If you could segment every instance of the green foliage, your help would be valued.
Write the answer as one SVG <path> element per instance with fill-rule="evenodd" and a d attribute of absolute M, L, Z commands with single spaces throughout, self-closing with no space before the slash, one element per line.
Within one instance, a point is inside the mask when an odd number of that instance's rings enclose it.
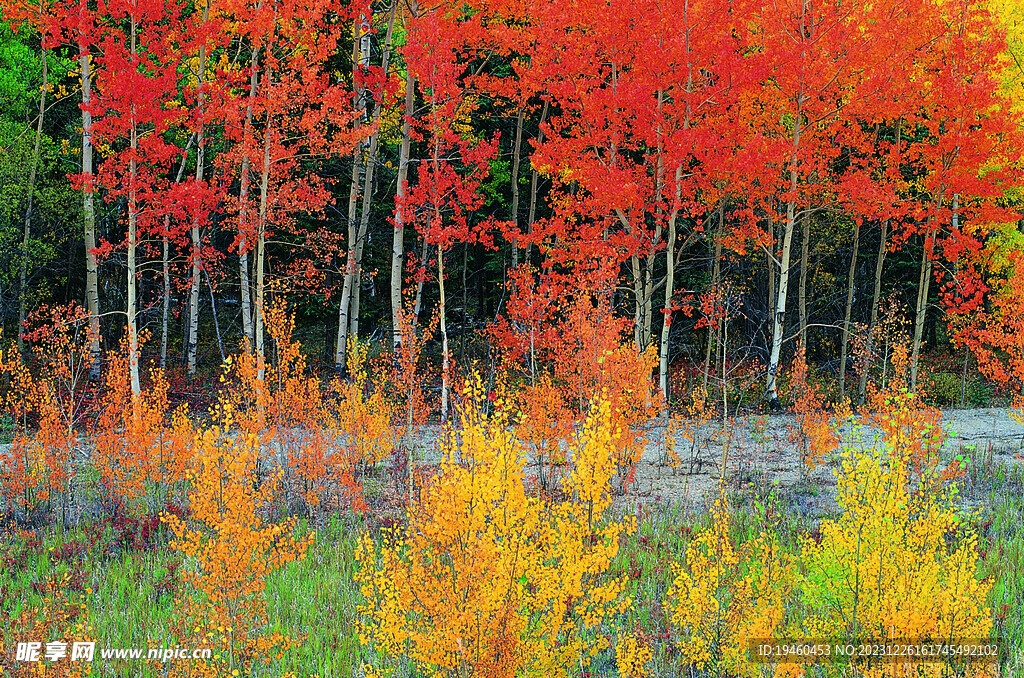
<path fill-rule="evenodd" d="M 992 393 L 992 388 L 990 384 L 976 379 L 968 379 L 965 383 L 961 375 L 945 372 L 938 372 L 928 376 L 923 386 L 923 397 L 926 403 L 940 407 L 959 406 L 962 400 L 965 406 L 972 407 L 983 407 L 987 405 Z"/>
<path fill-rule="evenodd" d="M 15 423 L 12 416 L 7 413 L 0 415 L 0 444 L 9 444 L 13 441 L 16 429 Z"/>
<path fill-rule="evenodd" d="M 510 182 L 511 174 L 511 165 L 509 161 L 495 159 L 490 162 L 490 173 L 487 179 L 481 184 L 480 191 L 484 196 L 484 205 L 491 206 L 495 204 L 503 205 L 505 200 L 503 193 L 503 189 Z"/>
<path fill-rule="evenodd" d="M 7 22 L 0 21 L 0 110 L 7 119 L 23 119 L 33 114 L 29 111 L 37 100 L 38 87 L 35 83 L 41 79 L 41 64 L 38 53 L 26 43 L 24 32 L 15 33 Z"/>

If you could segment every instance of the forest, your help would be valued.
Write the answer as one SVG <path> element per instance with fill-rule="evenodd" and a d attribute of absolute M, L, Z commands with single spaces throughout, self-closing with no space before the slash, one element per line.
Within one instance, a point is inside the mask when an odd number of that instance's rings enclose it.
<path fill-rule="evenodd" d="M 1008 422 L 1024 418 L 1024 6 L 1015 0 L 436 0 L 0 0 L 0 563 L 0 670 L 4 675 L 347 676 L 820 676 L 1017 675 L 1024 662 L 1024 470 L 1016 439 L 959 437 L 940 408 L 982 407 Z M 213 648 L 214 656 L 191 660 L 72 659 L 74 643 L 113 647 Z M 910 647 L 940 659 L 896 663 L 847 648 Z"/>
<path fill-rule="evenodd" d="M 5 336 L 19 340 L 27 319 L 57 305 L 81 304 L 90 316 L 98 372 L 102 353 L 127 341 L 132 361 L 193 379 L 243 344 L 263 356 L 267 342 L 262 308 L 273 297 L 287 299 L 314 364 L 343 370 L 350 337 L 395 347 L 403 314 L 421 324 L 438 317 L 428 350 L 437 366 L 506 359 L 523 371 L 555 352 L 568 310 L 585 302 L 629 334 L 638 352 L 655 346 L 661 389 L 681 397 L 697 373 L 718 375 L 725 354 L 732 370 L 755 374 L 761 402 L 777 403 L 776 376 L 799 346 L 836 381 L 835 391 L 861 401 L 885 313 L 910 327 L 914 380 L 922 352 L 942 352 L 999 383 L 1016 382 L 1018 277 L 1019 12 L 1014 4 L 894 3 L 860 7 L 722 2 L 633 4 L 487 3 L 476 5 L 222 3 L 44 4 L 6 1 L 2 59 L 3 265 L 0 310 Z"/>

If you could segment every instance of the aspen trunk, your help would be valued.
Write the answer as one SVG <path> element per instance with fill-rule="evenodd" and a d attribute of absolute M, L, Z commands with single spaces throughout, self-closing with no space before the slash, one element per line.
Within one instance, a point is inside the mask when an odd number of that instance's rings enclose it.
<path fill-rule="evenodd" d="M 264 375 L 263 361 L 265 357 L 264 335 L 265 289 L 266 230 L 270 171 L 271 167 L 271 147 L 272 119 L 268 117 L 264 140 L 263 165 L 261 179 L 259 218 L 257 232 L 256 271 L 255 332 L 255 351 L 260 363 L 258 378 L 262 380 Z M 267 70 L 267 80 L 269 86 L 269 64 Z"/>
<path fill-rule="evenodd" d="M 379 151 L 379 127 L 382 108 L 379 103 L 374 107 L 373 120 L 373 132 L 371 136 L 363 184 L 363 194 L 360 221 L 356 241 L 354 278 L 352 288 L 349 315 L 349 335 L 354 338 L 358 338 L 359 330 L 361 280 L 363 252 L 369 225 L 374 190 L 375 172 Z M 398 3 L 397 0 L 392 2 L 389 12 L 382 63 L 382 71 L 388 73 L 393 37 L 394 19 Z"/>
<path fill-rule="evenodd" d="M 855 271 L 859 250 L 860 220 L 855 220 L 854 226 L 853 245 L 847 281 L 847 294 L 845 306 L 841 345 L 839 376 L 839 388 L 840 398 L 845 397 L 846 362 L 848 354 L 850 335 L 850 326 L 854 296 Z"/>
<path fill-rule="evenodd" d="M 443 253 L 443 245 L 439 242 L 437 247 L 438 263 L 440 328 L 442 337 L 442 382 L 441 405 L 441 421 L 446 423 L 448 416 L 448 400 L 450 359 L 449 354 L 449 342 L 446 323 L 446 292 L 444 278 Z"/>
<path fill-rule="evenodd" d="M 712 283 L 711 287 L 717 303 L 721 273 L 722 245 L 722 239 L 724 227 L 724 198 L 719 200 L 718 211 L 718 227 L 715 239 L 715 249 L 712 273 Z M 718 323 L 714 325 L 708 324 L 708 332 L 704 371 L 703 389 L 706 395 L 708 388 L 712 354 L 714 342 L 714 338 Z"/>
<path fill-rule="evenodd" d="M 131 106 L 130 135 L 130 143 L 131 153 L 129 165 L 127 271 L 127 322 L 129 342 L 129 366 L 132 396 L 133 412 L 137 414 L 141 392 L 139 370 L 139 351 L 136 313 L 137 273 L 136 259 L 138 206 L 137 197 L 137 165 L 135 156 L 138 146 L 138 133 L 134 102 Z M 136 33 L 136 18 L 131 16 L 131 45 L 132 65 L 134 69 L 137 58 Z"/>
<path fill-rule="evenodd" d="M 162 285 L 163 289 L 162 302 L 161 333 L 160 358 L 160 370 L 166 370 L 167 359 L 170 303 L 171 293 L 170 289 L 169 238 L 169 229 L 170 215 L 164 215 L 164 227 L 162 237 L 162 255 L 161 259 L 162 269 Z"/>
<path fill-rule="evenodd" d="M 520 171 L 523 126 L 525 115 L 525 105 L 520 107 L 516 119 L 516 131 L 513 152 L 513 162 L 511 180 L 511 191 L 512 197 L 511 218 L 514 225 L 518 230 L 519 222 L 519 210 L 520 194 L 518 178 Z M 519 252 L 518 243 L 513 239 L 512 246 L 512 268 L 518 267 Z"/>
<path fill-rule="evenodd" d="M 644 278 L 643 301 L 644 312 L 642 324 L 642 348 L 646 349 L 653 341 L 653 309 L 654 305 L 653 298 L 655 289 L 654 276 L 654 267 L 656 255 L 656 245 L 660 240 L 663 231 L 660 221 L 655 228 L 654 238 L 652 242 L 651 250 L 644 263 Z"/>
<path fill-rule="evenodd" d="M 220 331 L 214 292 L 208 273 L 204 270 L 204 275 L 208 288 L 211 304 L 211 312 L 213 317 L 217 344 L 222 364 L 226 361 L 226 356 L 223 345 L 221 332 Z"/>
<path fill-rule="evenodd" d="M 922 341 L 924 325 L 928 309 L 928 301 L 933 264 L 932 253 L 939 226 L 937 215 L 933 214 L 929 219 L 929 224 L 925 232 L 919 276 L 918 292 L 916 300 L 913 345 L 911 360 L 911 390 L 916 393 L 920 351 Z M 935 210 L 939 209 L 943 202 L 943 189 L 941 189 L 935 204 Z"/>
<path fill-rule="evenodd" d="M 265 306 L 266 232 L 268 213 L 269 184 L 272 162 L 273 115 L 268 111 L 265 123 L 263 155 L 260 191 L 260 200 L 257 229 L 256 258 L 255 264 L 256 292 L 254 327 L 254 348 L 259 366 L 256 377 L 261 381 L 265 378 Z M 271 58 L 266 58 L 264 69 L 264 80 L 268 100 L 272 97 Z M 269 38 L 272 39 L 276 31 L 277 2 L 275 0 L 272 23 Z"/>
<path fill-rule="evenodd" d="M 195 376 L 198 344 L 198 319 L 199 309 L 200 275 L 202 265 L 201 252 L 201 237 L 199 220 L 197 216 L 193 221 L 191 230 L 192 250 L 192 267 L 187 348 L 187 367 L 190 378 Z M 200 118 L 197 134 L 197 162 L 195 177 L 197 183 L 201 183 L 204 179 L 205 141 L 205 93 L 203 89 L 205 82 L 206 56 L 206 47 L 204 43 L 200 48 L 198 70 L 198 94 L 197 98 Z M 209 19 L 210 4 L 208 0 L 204 6 L 202 24 L 205 25 Z"/>
<path fill-rule="evenodd" d="M 348 211 L 348 245 L 346 253 L 346 264 L 341 298 L 339 304 L 338 328 L 336 340 L 335 359 L 335 368 L 340 374 L 344 371 L 346 364 L 347 347 L 350 322 L 350 311 L 356 268 L 355 259 L 356 255 L 358 194 L 360 181 L 360 166 L 362 162 L 363 155 L 360 149 L 362 144 L 361 140 L 353 153 L 352 162 L 352 171 L 350 187 Z"/>
<path fill-rule="evenodd" d="M 806 297 L 808 265 L 810 225 L 809 214 L 805 211 L 802 216 L 801 263 L 798 294 L 799 328 L 800 345 L 806 350 L 807 344 L 807 320 Z"/>
<path fill-rule="evenodd" d="M 81 77 L 83 110 L 82 114 L 83 134 L 82 158 L 83 186 L 83 206 L 84 240 L 86 252 L 86 299 L 89 316 L 91 362 L 90 369 L 90 380 L 98 381 L 101 375 L 100 326 L 100 307 L 98 289 L 98 264 L 95 252 L 96 241 L 94 197 L 92 130 L 92 116 L 88 109 L 91 103 L 91 71 L 90 56 L 86 48 L 81 47 L 79 58 Z"/>
<path fill-rule="evenodd" d="M 170 214 L 165 214 L 164 218 L 162 238 L 162 271 L 163 291 L 161 333 L 160 364 L 162 370 L 166 368 L 169 333 L 169 321 L 171 294 L 169 251 L 170 247 L 169 239 L 170 225 Z M 176 176 L 175 183 L 180 184 L 183 178 L 190 149 L 193 143 L 194 137 L 190 136 L 186 145 L 181 162 Z"/>
<path fill-rule="evenodd" d="M 866 349 L 865 364 L 862 365 L 858 388 L 859 394 L 859 404 L 863 405 L 866 398 L 868 371 L 867 361 L 873 353 L 875 332 L 881 295 L 881 285 L 884 262 L 888 244 L 888 233 L 891 221 L 887 218 L 882 223 L 879 248 L 876 263 L 872 301 L 870 315 L 868 342 Z M 898 151 L 902 152 L 902 118 L 897 122 L 896 131 L 896 143 Z"/>
<path fill-rule="evenodd" d="M 418 324 L 422 305 L 422 299 L 425 280 L 423 277 L 420 277 L 417 283 L 413 306 L 413 324 Z M 428 243 L 425 237 L 423 240 L 421 255 L 419 260 L 422 267 L 427 258 L 428 249 Z"/>
<path fill-rule="evenodd" d="M 531 174 L 531 182 L 530 201 L 528 215 L 528 234 L 532 235 L 533 225 L 535 221 L 538 190 L 538 173 L 535 167 Z M 544 138 L 543 125 L 546 121 L 549 109 L 549 102 L 545 100 L 542 110 L 540 121 L 540 129 L 538 133 L 538 143 L 542 143 Z M 525 250 L 524 257 L 524 262 L 529 263 L 531 256 L 531 244 L 528 240 Z"/>
<path fill-rule="evenodd" d="M 768 316 L 773 318 L 776 307 L 777 281 L 777 274 L 773 255 L 774 251 L 774 246 L 772 252 L 766 253 L 766 265 L 768 273 L 767 278 L 767 283 L 768 289 L 767 296 Z M 769 227 L 771 235 L 770 242 L 775 243 L 778 237 L 778 230 L 774 223 L 770 223 Z"/>
<path fill-rule="evenodd" d="M 667 415 L 668 407 L 668 379 L 670 335 L 670 330 L 672 315 L 672 298 L 674 291 L 674 256 L 677 220 L 681 195 L 682 166 L 678 165 L 675 176 L 676 188 L 676 201 L 668 221 L 668 240 L 666 254 L 666 266 L 667 264 L 663 319 L 659 347 L 659 387 L 662 391 L 663 403 L 663 410 Z"/>
<path fill-rule="evenodd" d="M 397 349 L 402 341 L 401 331 L 402 323 L 402 278 L 403 270 L 405 209 L 404 200 L 406 193 L 411 142 L 411 121 L 414 105 L 415 76 L 408 70 L 405 87 L 404 115 L 399 153 L 399 166 L 394 223 L 390 289 L 392 316 L 393 346 Z"/>
<path fill-rule="evenodd" d="M 652 345 L 653 339 L 653 325 L 654 265 L 656 256 L 655 249 L 662 235 L 663 225 L 663 210 L 662 203 L 664 188 L 663 138 L 661 120 L 661 115 L 663 110 L 664 92 L 660 88 L 657 94 L 658 107 L 657 138 L 657 158 L 655 175 L 656 181 L 655 199 L 656 203 L 655 234 L 644 266 L 644 310 L 642 340 L 643 348 Z"/>
<path fill-rule="evenodd" d="M 360 171 L 364 158 L 362 150 L 364 141 L 360 139 L 353 150 L 352 157 L 352 166 L 347 215 L 347 239 L 346 262 L 341 298 L 339 303 L 338 326 L 335 355 L 335 370 L 342 374 L 346 366 L 347 340 L 350 319 L 349 315 L 353 282 L 355 274 L 355 255 L 357 236 L 357 215 L 360 180 Z M 360 35 L 362 20 L 361 16 L 356 16 L 353 21 L 352 67 L 353 83 L 358 81 L 360 65 Z M 357 111 L 364 107 L 362 88 L 356 87 L 353 96 L 353 109 Z M 362 115 L 354 123 L 355 129 L 359 129 Z"/>
<path fill-rule="evenodd" d="M 34 206 L 34 195 L 37 172 L 40 156 L 40 149 L 45 110 L 46 95 L 48 84 L 48 70 L 47 57 L 45 48 L 41 48 L 42 74 L 42 83 L 32 159 L 30 167 L 21 251 L 19 297 L 19 310 L 17 336 L 17 348 L 19 353 L 23 353 L 25 348 L 22 336 L 26 314 L 27 273 L 28 269 L 28 253 L 31 231 L 31 223 Z"/>
<path fill-rule="evenodd" d="M 638 353 L 644 350 L 643 340 L 644 290 L 642 272 L 639 256 L 635 254 L 630 258 L 633 279 L 634 311 L 634 319 L 633 328 L 635 349 Z"/>
<path fill-rule="evenodd" d="M 794 124 L 792 148 L 793 152 L 790 162 L 790 198 L 787 204 L 787 215 L 783 240 L 782 255 L 779 271 L 778 292 L 773 317 L 772 349 L 770 354 L 767 378 L 767 395 L 774 408 L 778 406 L 777 379 L 785 327 L 784 323 L 787 304 L 791 247 L 796 215 L 795 194 L 797 187 L 798 176 L 796 167 L 797 153 L 800 147 L 800 140 L 802 121 L 802 107 L 803 95 L 801 89 L 797 96 L 797 108 Z"/>
<path fill-rule="evenodd" d="M 887 247 L 889 224 L 889 219 L 885 219 L 882 223 L 880 241 L 876 263 L 874 279 L 874 287 L 870 315 L 868 345 L 866 349 L 869 357 L 874 349 L 874 332 L 877 322 L 881 291 L 882 274 Z M 862 365 L 858 388 L 859 402 L 862 406 L 865 402 L 868 376 L 867 364 Z"/>
<path fill-rule="evenodd" d="M 241 164 L 239 199 L 239 217 L 238 226 L 240 235 L 239 246 L 239 267 L 243 330 L 243 334 L 247 341 L 247 350 L 252 351 L 255 342 L 252 313 L 251 286 L 249 272 L 249 252 L 251 245 L 248 241 L 248 227 L 247 223 L 250 185 L 250 164 L 249 149 L 252 139 L 252 122 L 254 103 L 258 89 L 258 47 L 252 57 L 250 72 L 250 86 L 246 109 L 243 143 L 244 152 Z"/>

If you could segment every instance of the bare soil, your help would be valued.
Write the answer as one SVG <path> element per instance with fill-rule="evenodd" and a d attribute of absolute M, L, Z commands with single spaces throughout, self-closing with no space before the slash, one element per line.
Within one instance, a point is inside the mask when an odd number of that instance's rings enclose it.
<path fill-rule="evenodd" d="M 664 425 L 654 420 L 645 430 L 648 441 L 632 482 L 615 499 L 615 505 L 622 511 L 631 511 L 639 504 L 677 505 L 698 510 L 713 503 L 723 479 L 728 489 L 766 494 L 773 491 L 787 494 L 792 510 L 812 519 L 834 514 L 838 509 L 835 499 L 836 472 L 840 466 L 842 449 L 852 448 L 881 448 L 882 434 L 859 417 L 839 427 L 841 444 L 814 469 L 801 469 L 799 448 L 789 439 L 797 420 L 790 414 L 740 416 L 735 419 L 724 442 L 720 422 L 711 422 L 691 440 L 676 439 L 675 452 L 681 463 L 674 468 L 667 462 Z M 1024 425 L 1012 417 L 1008 408 L 981 408 L 943 411 L 942 425 L 947 435 L 943 450 L 946 454 L 982 459 L 992 469 L 1004 463 L 1009 467 L 1024 466 Z M 426 426 L 419 430 L 414 439 L 418 466 L 432 467 L 440 461 L 437 426 Z M 543 474 L 556 490 L 569 468 L 544 466 Z M 526 474 L 533 481 L 543 472 L 532 457 L 527 463 Z M 726 445 L 724 475 L 722 469 L 723 441 Z"/>

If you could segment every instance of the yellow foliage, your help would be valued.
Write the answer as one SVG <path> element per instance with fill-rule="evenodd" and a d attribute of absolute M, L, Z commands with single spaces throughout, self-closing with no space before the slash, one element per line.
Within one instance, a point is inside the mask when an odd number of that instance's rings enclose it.
<path fill-rule="evenodd" d="M 620 637 L 616 647 L 616 664 L 621 678 L 642 678 L 648 674 L 645 667 L 650 660 L 652 653 L 649 644 L 639 644 L 635 634 L 626 634 Z"/>
<path fill-rule="evenodd" d="M 747 661 L 748 641 L 775 638 L 783 623 L 794 574 L 794 566 L 780 550 L 776 539 L 764 532 L 738 548 L 730 537 L 728 510 L 723 496 L 717 501 L 712 514 L 713 525 L 698 535 L 688 546 L 685 565 L 674 565 L 675 579 L 668 593 L 672 622 L 680 632 L 679 648 L 685 660 L 698 668 L 718 667 L 738 676 L 760 676 L 764 666 Z"/>
<path fill-rule="evenodd" d="M 579 502 L 587 508 L 588 525 L 592 524 L 595 515 L 599 515 L 611 504 L 610 491 L 610 481 L 616 470 L 615 453 L 615 444 L 618 431 L 612 428 L 615 424 L 613 417 L 611 403 L 601 398 L 594 405 L 582 429 L 572 452 L 573 462 L 573 469 L 565 484 L 565 489 Z"/>
<path fill-rule="evenodd" d="M 1011 100 L 1014 112 L 1024 111 L 1024 8 L 1018 0 L 986 0 L 986 5 L 1007 33 L 1007 50 L 1000 55 L 1000 75 L 1003 94 Z"/>
<path fill-rule="evenodd" d="M 488 676 L 567 676 L 596 652 L 607 648 L 607 640 L 586 634 L 603 618 L 628 607 L 629 601 L 622 596 L 624 580 L 606 575 L 628 523 L 614 522 L 595 528 L 592 509 L 605 507 L 610 469 L 609 405 L 595 406 L 590 431 L 572 453 L 596 462 L 599 471 L 591 474 L 575 473 L 572 482 L 580 500 L 554 504 L 527 495 L 523 478 L 524 451 L 509 431 L 501 410 L 490 421 L 463 419 L 461 432 L 447 447 L 441 474 L 424 492 L 422 502 L 408 509 L 408 527 L 376 542 L 364 533 L 358 549 L 359 570 L 356 576 L 367 604 L 361 606 L 360 639 L 387 656 L 406 656 L 427 675 Z"/>
<path fill-rule="evenodd" d="M 913 482 L 912 460 L 907 453 L 847 452 L 838 481 L 838 500 L 844 511 L 840 518 L 821 522 L 820 543 L 808 539 L 800 555 L 806 573 L 802 582 L 804 600 L 810 611 L 803 628 L 808 637 L 892 639 L 987 639 L 993 619 L 986 601 L 991 582 L 977 579 L 978 544 L 976 532 L 965 527 L 953 503 L 955 490 L 940 483 L 941 474 L 935 465 L 925 469 L 917 482 Z"/>

